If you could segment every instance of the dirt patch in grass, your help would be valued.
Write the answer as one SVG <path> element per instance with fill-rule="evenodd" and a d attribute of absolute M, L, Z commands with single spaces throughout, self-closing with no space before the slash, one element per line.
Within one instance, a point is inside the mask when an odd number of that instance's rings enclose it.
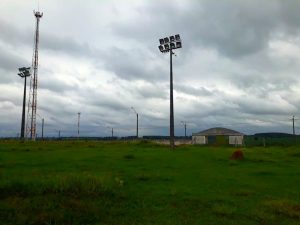
<path fill-rule="evenodd" d="M 277 174 L 271 171 L 259 171 L 257 172 L 252 173 L 252 175 L 259 176 L 274 176 Z"/>
<path fill-rule="evenodd" d="M 131 154 L 126 154 L 128 155 L 124 155 L 123 158 L 123 159 L 128 160 L 134 160 L 136 158 L 135 155 Z"/>
<path fill-rule="evenodd" d="M 244 160 L 244 154 L 242 150 L 238 149 L 239 150 L 234 151 L 230 158 L 232 160 Z"/>
<path fill-rule="evenodd" d="M 254 191 L 250 190 L 242 189 L 244 190 L 236 190 L 232 192 L 232 195 L 240 197 L 247 197 L 252 196 L 256 193 Z"/>
<path fill-rule="evenodd" d="M 300 205 L 299 203 L 295 203 L 288 200 L 282 199 L 284 200 L 272 200 L 265 202 L 265 206 L 267 206 L 273 213 L 284 216 L 288 218 L 296 219 L 300 219 Z"/>
<path fill-rule="evenodd" d="M 136 175 L 136 179 L 139 181 L 145 182 L 149 181 L 156 182 L 171 182 L 173 179 L 170 177 L 165 177 L 160 175 L 152 174 L 148 174 L 143 173 Z"/>
<path fill-rule="evenodd" d="M 290 154 L 290 156 L 295 157 L 300 157 L 300 152 L 296 152 L 298 153 L 294 153 Z"/>

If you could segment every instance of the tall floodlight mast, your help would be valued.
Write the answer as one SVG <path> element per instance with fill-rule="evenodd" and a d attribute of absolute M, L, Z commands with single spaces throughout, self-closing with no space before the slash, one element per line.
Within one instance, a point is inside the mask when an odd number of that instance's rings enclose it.
<path fill-rule="evenodd" d="M 37 101 L 37 97 L 38 77 L 38 57 L 39 37 L 39 22 L 43 15 L 44 14 L 38 11 L 34 11 L 34 15 L 36 18 L 36 27 L 34 41 L 34 52 L 32 65 L 33 69 L 33 76 L 31 77 L 30 88 L 30 95 L 28 105 L 29 105 L 28 110 L 29 111 L 27 119 L 27 136 L 29 132 L 30 134 L 30 139 L 35 141 L 36 139 L 36 119 Z M 30 125 L 28 121 L 28 120 L 30 120 Z"/>
<path fill-rule="evenodd" d="M 170 145 L 171 149 L 174 149 L 174 144 L 175 146 L 174 139 L 174 113 L 173 94 L 173 61 L 172 63 L 173 50 L 180 48 L 182 48 L 182 44 L 181 39 L 179 34 L 177 34 L 174 36 L 166 37 L 159 40 L 160 45 L 158 46 L 159 50 L 163 53 L 170 53 Z"/>
<path fill-rule="evenodd" d="M 21 67 L 23 68 L 19 68 L 19 72 L 18 75 L 22 78 L 24 78 L 24 88 L 23 101 L 22 114 L 21 131 L 21 139 L 24 140 L 25 134 L 25 113 L 26 97 L 26 91 L 27 81 L 27 77 L 31 75 L 30 72 L 30 67 L 26 68 L 27 67 Z"/>

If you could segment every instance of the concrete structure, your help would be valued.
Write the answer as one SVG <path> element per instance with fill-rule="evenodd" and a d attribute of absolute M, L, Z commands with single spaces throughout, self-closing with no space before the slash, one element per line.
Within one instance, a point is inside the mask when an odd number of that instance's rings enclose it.
<path fill-rule="evenodd" d="M 221 144 L 227 145 L 225 144 L 234 145 L 243 145 L 243 138 L 244 134 L 241 133 L 230 129 L 218 127 L 214 128 L 213 128 L 196 133 L 192 133 L 192 144 L 212 144 L 223 145 Z"/>

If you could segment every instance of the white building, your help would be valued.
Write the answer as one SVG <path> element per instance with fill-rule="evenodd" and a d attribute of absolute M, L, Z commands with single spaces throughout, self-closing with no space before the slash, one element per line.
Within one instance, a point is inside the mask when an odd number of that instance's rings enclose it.
<path fill-rule="evenodd" d="M 217 127 L 213 128 L 196 133 L 192 133 L 192 143 L 195 144 L 213 144 L 220 145 L 224 144 L 235 145 L 243 145 L 243 140 L 244 134 L 241 133 L 230 129 Z"/>

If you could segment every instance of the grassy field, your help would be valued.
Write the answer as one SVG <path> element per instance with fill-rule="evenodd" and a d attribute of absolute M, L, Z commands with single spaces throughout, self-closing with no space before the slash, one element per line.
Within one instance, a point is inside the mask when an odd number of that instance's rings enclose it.
<path fill-rule="evenodd" d="M 225 147 L 181 146 L 170 152 L 169 147 L 146 142 L 92 142 L 78 141 L 22 143 L 10 141 L 0 141 L 0 224 L 8 225 L 13 224 L 57 224 L 117 224 L 160 224 L 167 225 L 192 224 L 211 225 L 234 224 L 241 225 L 260 224 L 269 225 L 300 224 L 300 147 L 256 147 L 243 149 L 245 157 L 244 161 L 234 161 L 229 159 L 235 148 Z"/>

